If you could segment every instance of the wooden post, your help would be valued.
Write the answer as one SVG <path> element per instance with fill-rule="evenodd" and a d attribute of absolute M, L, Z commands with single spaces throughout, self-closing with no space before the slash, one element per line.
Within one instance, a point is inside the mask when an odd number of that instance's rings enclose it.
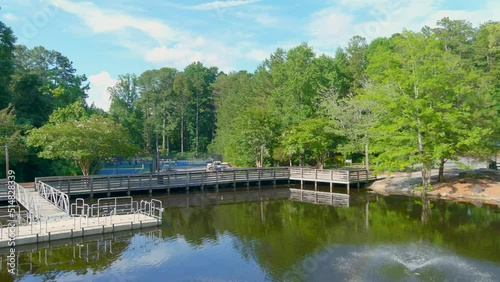
<path fill-rule="evenodd" d="M 249 179 L 250 181 L 249 176 L 249 171 L 247 168 L 246 173 L 246 180 L 247 190 L 249 190 Z"/>
<path fill-rule="evenodd" d="M 233 190 L 236 191 L 236 172 L 237 171 L 233 170 Z"/>
<path fill-rule="evenodd" d="M 360 172 L 358 169 L 357 174 L 357 188 L 359 192 L 360 186 Z"/>
<path fill-rule="evenodd" d="M 275 188 L 276 185 L 276 168 L 273 168 L 273 182 Z"/>
<path fill-rule="evenodd" d="M 261 185 L 261 168 L 258 168 L 258 185 L 260 191 Z"/>
<path fill-rule="evenodd" d="M 131 189 L 130 180 L 130 176 L 127 176 L 127 188 L 128 192 L 127 190 L 127 195 L 130 196 L 131 194 Z"/>
<path fill-rule="evenodd" d="M 288 174 L 288 185 L 290 185 L 291 172 L 291 168 L 290 166 L 287 170 Z"/>
<path fill-rule="evenodd" d="M 206 171 L 204 171 L 201 175 L 201 190 L 203 194 L 204 187 L 206 180 Z"/>
<path fill-rule="evenodd" d="M 350 195 L 350 171 L 347 171 L 347 194 Z"/>
<path fill-rule="evenodd" d="M 216 173 L 216 191 L 218 194 L 219 184 L 219 180 L 217 179 L 219 179 L 218 175 L 218 171 L 215 171 Z M 215 168 L 213 169 L 215 170 Z"/>
<path fill-rule="evenodd" d="M 109 198 L 111 194 L 110 191 L 110 177 L 107 177 L 107 184 L 108 192 L 107 190 L 107 195 Z"/>
<path fill-rule="evenodd" d="M 90 197 L 93 198 L 93 185 L 91 185 L 90 188 Z M 70 183 L 68 180 L 68 190 L 69 192 L 69 187 Z"/>

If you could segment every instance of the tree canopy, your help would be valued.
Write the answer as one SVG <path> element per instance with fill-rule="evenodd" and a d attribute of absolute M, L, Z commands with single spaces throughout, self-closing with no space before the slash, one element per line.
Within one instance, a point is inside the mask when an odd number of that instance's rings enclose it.
<path fill-rule="evenodd" d="M 376 170 L 399 170 L 421 164 L 424 187 L 429 184 L 430 168 L 437 165 L 442 169 L 447 160 L 455 160 L 463 156 L 491 160 L 498 149 L 492 145 L 500 139 L 500 52 L 500 23 L 491 21 L 475 26 L 468 22 L 444 17 L 433 27 L 423 27 L 421 31 L 402 31 L 387 38 L 376 38 L 370 42 L 355 34 L 343 49 L 332 46 L 331 55 L 320 54 L 305 42 L 289 49 L 278 48 L 253 71 L 220 72 L 217 66 L 208 66 L 194 61 L 183 69 L 167 67 L 147 70 L 140 74 L 120 74 L 117 84 L 108 89 L 111 99 L 109 114 L 85 103 L 88 87 L 85 75 L 77 73 L 70 59 L 59 52 L 39 46 L 32 48 L 16 44 L 16 37 L 9 27 L 0 21 L 0 109 L 6 117 L 0 125 L 4 129 L 0 141 L 15 138 L 20 147 L 18 159 L 27 160 L 13 165 L 28 172 L 29 165 L 49 174 L 67 173 L 59 168 L 69 164 L 45 159 L 78 160 L 84 174 L 92 172 L 89 163 L 115 156 L 126 157 L 136 153 L 143 158 L 152 158 L 158 151 L 162 157 L 171 159 L 208 158 L 210 154 L 222 155 L 225 161 L 240 166 L 297 165 L 328 166 L 343 165 L 343 159 L 352 159 Z M 109 144 L 97 145 L 97 141 L 124 145 L 125 139 L 130 144 L 121 151 Z M 67 143 L 49 137 L 50 133 L 62 137 Z M 101 132 L 113 132 L 115 138 L 101 136 Z M 84 136 L 92 136 L 92 140 L 84 140 Z M 59 153 L 54 146 L 63 148 Z"/>
<path fill-rule="evenodd" d="M 117 124 L 111 120 L 98 115 L 92 115 L 92 116 L 80 119 L 72 119 L 56 123 L 50 123 L 38 128 L 31 130 L 27 140 L 28 144 L 41 149 L 38 155 L 43 158 L 52 159 L 63 159 L 76 161 L 82 170 L 83 175 L 87 175 L 96 172 L 92 170 L 92 166 L 97 160 L 106 159 L 117 156 L 132 157 L 138 153 L 138 148 L 132 144 L 130 134 L 121 125 Z"/>

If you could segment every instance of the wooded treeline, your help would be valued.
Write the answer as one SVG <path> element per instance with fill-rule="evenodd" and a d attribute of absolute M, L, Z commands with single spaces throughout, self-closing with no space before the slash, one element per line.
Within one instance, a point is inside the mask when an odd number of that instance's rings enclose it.
<path fill-rule="evenodd" d="M 430 168 L 461 156 L 492 159 L 495 140 L 500 140 L 500 22 L 488 22 L 476 27 L 466 21 L 445 19 L 438 21 L 436 28 L 423 27 L 419 32 L 403 31 L 388 38 L 378 38 L 369 43 L 362 36 L 354 36 L 345 48 L 338 48 L 333 56 L 316 54 L 306 42 L 289 50 L 278 49 L 252 73 L 245 71 L 225 73 L 197 62 L 181 70 L 167 67 L 138 74 L 122 74 L 117 84 L 109 89 L 111 96 L 111 108 L 107 114 L 84 103 L 88 87 L 85 76 L 77 75 L 69 59 L 57 52 L 38 47 L 30 50 L 15 43 L 15 37 L 9 28 L 1 24 L 0 75 L 1 141 L 11 145 L 17 166 L 26 166 L 43 174 L 76 173 L 60 169 L 69 163 L 51 162 L 50 166 L 36 156 L 50 157 L 55 143 L 47 143 L 44 125 L 51 124 L 54 130 L 59 123 L 85 119 L 98 115 L 119 125 L 125 137 L 121 140 L 134 146 L 122 152 L 123 156 L 137 154 L 149 157 L 159 149 L 163 157 L 176 158 L 204 157 L 208 153 L 221 154 L 227 162 L 240 166 L 287 165 L 329 165 L 347 158 L 356 158 L 377 169 L 401 170 L 415 164 L 423 164 L 424 186 L 428 184 Z M 96 155 L 72 155 L 67 153 L 56 158 L 71 160 L 95 161 Z M 98 155 L 106 159 L 114 155 Z M 64 132 L 52 133 L 64 136 Z"/>

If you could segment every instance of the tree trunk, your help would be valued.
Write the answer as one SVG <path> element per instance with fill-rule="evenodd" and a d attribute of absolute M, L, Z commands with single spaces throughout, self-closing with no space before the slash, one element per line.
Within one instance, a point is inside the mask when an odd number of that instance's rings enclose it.
<path fill-rule="evenodd" d="M 170 152 L 170 139 L 168 135 L 166 135 L 166 147 L 167 157 L 170 158 L 169 156 Z"/>
<path fill-rule="evenodd" d="M 422 185 L 424 189 L 426 189 L 430 186 L 431 172 L 431 167 L 427 164 L 424 163 L 422 167 Z"/>
<path fill-rule="evenodd" d="M 195 151 L 196 155 L 198 153 L 199 145 L 199 105 L 200 107 L 199 103 L 196 103 L 196 126 L 195 146 Z"/>
<path fill-rule="evenodd" d="M 84 176 L 88 176 L 89 174 L 90 169 L 91 161 L 87 159 L 81 159 L 77 161 L 81 169 L 82 173 Z"/>
<path fill-rule="evenodd" d="M 439 169 L 438 182 L 442 182 L 446 181 L 444 179 L 444 166 L 446 162 L 447 161 L 443 158 L 441 158 L 440 163 Z"/>
<path fill-rule="evenodd" d="M 163 115 L 162 132 L 162 150 L 165 150 L 166 146 L 166 119 L 165 115 Z"/>
<path fill-rule="evenodd" d="M 365 146 L 365 164 L 366 170 L 369 170 L 369 146 L 368 141 L 366 141 Z"/>
<path fill-rule="evenodd" d="M 184 152 L 184 141 L 185 143 L 184 128 L 185 124 L 184 123 L 184 115 L 181 119 L 181 152 L 183 156 Z"/>

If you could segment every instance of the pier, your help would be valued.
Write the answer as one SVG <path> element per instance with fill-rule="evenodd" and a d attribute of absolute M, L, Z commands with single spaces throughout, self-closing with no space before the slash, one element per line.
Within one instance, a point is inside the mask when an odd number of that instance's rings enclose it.
<path fill-rule="evenodd" d="M 332 193 L 335 184 L 341 184 L 346 186 L 348 196 L 350 193 L 350 188 L 354 183 L 358 189 L 361 184 L 376 180 L 376 177 L 371 175 L 367 169 L 360 168 L 340 169 L 331 169 L 325 170 L 321 169 L 299 168 L 290 168 L 290 180 L 300 181 L 302 190 L 305 182 L 314 182 L 316 192 L 318 189 L 318 183 L 326 183 L 330 184 L 330 193 Z"/>
<path fill-rule="evenodd" d="M 86 204 L 84 199 L 78 198 L 74 203 L 70 203 L 68 195 L 53 187 L 41 182 L 36 182 L 36 190 L 26 188 L 15 182 L 10 185 L 14 187 L 15 199 L 18 204 L 9 203 L 8 206 L 0 208 L 0 248 L 16 245 L 35 244 L 56 240 L 87 236 L 143 228 L 160 225 L 163 211 L 162 202 L 154 199 L 150 200 L 134 201 L 132 197 L 101 198 L 94 204 Z"/>
<path fill-rule="evenodd" d="M 174 171 L 163 173 L 120 175 L 104 175 L 61 177 L 36 177 L 33 187 L 24 187 L 16 182 L 10 183 L 15 192 L 15 199 L 20 204 L 13 209 L 9 205 L 9 214 L 0 215 L 0 248 L 8 246 L 9 240 L 15 237 L 16 245 L 41 243 L 62 239 L 71 239 L 91 235 L 96 235 L 161 225 L 163 202 L 156 199 L 136 201 L 130 196 L 133 192 L 142 193 L 148 192 L 151 196 L 153 191 L 170 193 L 171 189 L 185 189 L 188 196 L 190 188 L 200 188 L 202 194 L 192 199 L 197 203 L 187 200 L 187 205 L 206 204 L 214 201 L 220 203 L 240 201 L 237 186 L 246 186 L 248 192 L 250 186 L 259 186 L 269 184 L 300 182 L 301 189 L 291 189 L 284 194 L 278 193 L 283 197 L 298 201 L 339 206 L 349 206 L 350 185 L 355 185 L 359 188 L 360 184 L 375 180 L 366 169 L 323 170 L 306 168 L 282 167 L 271 167 L 267 168 L 240 168 L 223 171 L 208 172 L 204 170 L 196 171 Z M 214 188 L 218 192 L 220 186 L 233 188 L 234 194 L 218 195 L 203 194 L 203 189 Z M 346 185 L 347 194 L 331 193 L 335 184 Z M 0 197 L 3 193 L 6 202 L 9 184 L 4 180 L 1 184 Z M 330 192 L 318 192 L 318 183 L 330 183 Z M 100 195 L 97 203 L 87 204 L 82 197 Z M 315 191 L 310 191 L 304 189 L 304 182 L 315 182 Z M 264 198 L 269 196 L 258 192 L 253 196 Z M 110 197 L 117 192 L 127 196 Z"/>

